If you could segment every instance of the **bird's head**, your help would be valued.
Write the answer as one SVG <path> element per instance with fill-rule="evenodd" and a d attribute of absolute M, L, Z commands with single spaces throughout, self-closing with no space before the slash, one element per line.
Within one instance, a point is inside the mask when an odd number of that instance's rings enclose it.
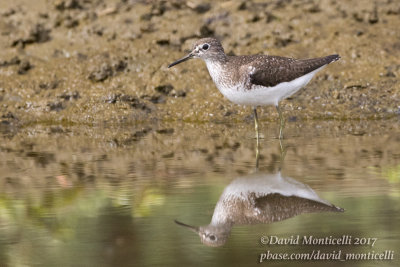
<path fill-rule="evenodd" d="M 213 38 L 204 38 L 197 41 L 193 44 L 192 49 L 190 53 L 184 57 L 172 63 L 167 67 L 170 68 L 178 64 L 193 58 L 200 58 L 206 61 L 207 60 L 212 59 L 217 60 L 215 59 L 225 58 L 225 55 L 224 50 L 221 44 L 217 39 Z"/>
<path fill-rule="evenodd" d="M 196 233 L 200 236 L 201 241 L 204 245 L 214 247 L 218 247 L 224 245 L 227 241 L 230 235 L 231 227 L 232 226 L 228 224 L 218 225 L 212 225 L 212 224 L 205 226 L 200 226 L 200 227 L 188 225 L 179 221 L 175 220 L 175 223 L 179 225 L 187 228 Z"/>

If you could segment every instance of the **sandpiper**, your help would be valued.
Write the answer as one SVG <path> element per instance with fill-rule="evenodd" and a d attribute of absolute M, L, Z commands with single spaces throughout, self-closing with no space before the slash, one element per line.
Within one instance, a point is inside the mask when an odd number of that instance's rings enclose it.
<path fill-rule="evenodd" d="M 195 232 L 200 236 L 202 243 L 208 246 L 223 246 L 229 238 L 231 230 L 234 225 L 241 225 L 264 224 L 285 220 L 304 213 L 329 212 L 343 212 L 344 210 L 319 197 L 316 192 L 307 185 L 291 178 L 283 176 L 279 172 L 274 174 L 269 174 L 257 173 L 238 178 L 231 182 L 224 190 L 220 198 L 215 207 L 213 215 L 210 224 L 198 227 L 189 225 L 176 220 L 177 224 L 188 228 Z"/>
<path fill-rule="evenodd" d="M 186 56 L 174 62 L 167 67 L 169 68 L 192 58 L 200 58 L 204 60 L 207 66 L 209 73 L 220 92 L 230 101 L 237 104 L 248 105 L 253 107 L 257 144 L 259 139 L 259 132 L 257 110 L 257 106 L 274 105 L 279 113 L 280 122 L 279 139 L 283 138 L 282 130 L 284 125 L 284 121 L 279 105 L 280 101 L 291 96 L 308 83 L 318 71 L 322 69 L 328 64 L 340 59 L 340 56 L 335 54 L 324 57 L 308 59 L 296 59 L 277 56 L 262 55 L 230 56 L 226 55 L 220 42 L 214 38 L 203 38 L 194 43 L 192 51 Z"/>

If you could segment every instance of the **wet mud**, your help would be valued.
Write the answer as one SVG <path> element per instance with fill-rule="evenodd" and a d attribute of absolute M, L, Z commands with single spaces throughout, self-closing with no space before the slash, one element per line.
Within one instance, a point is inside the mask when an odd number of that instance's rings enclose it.
<path fill-rule="evenodd" d="M 215 36 L 221 40 L 227 53 L 236 55 L 261 53 L 301 58 L 315 57 L 338 53 L 343 58 L 319 73 L 306 88 L 282 103 L 285 116 L 292 120 L 362 120 L 391 118 L 399 115 L 400 86 L 398 81 L 400 73 L 400 5 L 398 1 L 247 1 L 85 1 L 73 0 L 39 1 L 18 0 L 1 2 L 0 13 L 0 116 L 2 125 L 21 126 L 35 124 L 134 124 L 152 121 L 172 121 L 232 123 L 246 119 L 251 122 L 250 108 L 236 105 L 223 98 L 214 85 L 203 63 L 199 59 L 187 62 L 173 69 L 167 69 L 168 64 L 184 55 L 196 39 L 207 36 Z M 275 121 L 277 116 L 273 107 L 265 107 L 259 119 L 265 122 Z"/>

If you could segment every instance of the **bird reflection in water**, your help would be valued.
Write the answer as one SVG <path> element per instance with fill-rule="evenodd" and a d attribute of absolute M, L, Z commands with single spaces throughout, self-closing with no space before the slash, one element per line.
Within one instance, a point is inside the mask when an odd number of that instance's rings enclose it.
<path fill-rule="evenodd" d="M 274 174 L 265 174 L 261 172 L 257 172 L 253 174 L 237 178 L 226 187 L 216 205 L 214 211 L 210 224 L 205 226 L 193 226 L 174 220 L 179 225 L 187 228 L 198 234 L 203 244 L 210 246 L 216 247 L 224 245 L 227 241 L 230 235 L 231 230 L 234 225 L 242 225 L 263 224 L 281 221 L 304 213 L 327 212 L 343 212 L 342 208 L 337 207 L 325 200 L 320 198 L 309 186 L 289 177 L 282 176 L 280 171 Z M 257 151 L 256 167 L 258 167 L 258 149 Z"/>

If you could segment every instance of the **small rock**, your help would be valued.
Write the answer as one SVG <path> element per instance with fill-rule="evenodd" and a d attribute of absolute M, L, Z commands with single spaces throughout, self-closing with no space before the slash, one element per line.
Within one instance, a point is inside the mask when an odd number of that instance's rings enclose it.
<path fill-rule="evenodd" d="M 139 33 L 138 33 L 131 31 L 127 31 L 129 32 L 125 32 L 127 33 L 123 35 L 122 38 L 128 40 L 132 41 L 138 39 L 139 39 L 143 36 Z"/>
<path fill-rule="evenodd" d="M 11 119 L 15 119 L 16 118 L 12 112 L 8 112 L 8 113 L 2 115 L 1 118 Z"/>
<path fill-rule="evenodd" d="M 161 40 L 157 40 L 156 43 L 161 46 L 165 46 L 170 44 L 170 41 L 167 39 L 159 39 Z"/>
<path fill-rule="evenodd" d="M 80 98 L 80 95 L 78 91 L 73 91 L 75 92 L 64 92 L 60 95 L 58 97 L 67 101 L 70 100 L 75 100 Z"/>
<path fill-rule="evenodd" d="M 274 41 L 275 46 L 280 47 L 284 47 L 288 45 L 294 41 L 293 39 L 293 35 L 291 34 L 287 34 L 283 36 L 277 36 L 275 39 L 275 43 Z"/>
<path fill-rule="evenodd" d="M 0 60 L 0 67 L 5 67 L 13 65 L 17 65 L 21 63 L 21 60 L 16 56 L 14 57 L 9 60 Z"/>
<path fill-rule="evenodd" d="M 156 95 L 150 95 L 152 96 L 147 95 L 143 95 L 139 98 L 147 100 L 155 104 L 165 103 L 166 101 L 166 97 L 164 95 L 158 94 Z"/>
<path fill-rule="evenodd" d="M 333 91 L 332 95 L 334 99 L 339 99 L 340 97 L 340 92 L 338 90 L 334 90 L 336 91 Z"/>
<path fill-rule="evenodd" d="M 117 102 L 119 95 L 120 94 L 109 94 L 104 101 L 105 101 L 105 103 L 115 104 Z"/>
<path fill-rule="evenodd" d="M 164 85 L 162 85 L 155 87 L 155 89 L 156 91 L 165 95 L 167 95 L 174 89 L 172 85 L 168 84 Z"/>
<path fill-rule="evenodd" d="M 18 121 L 18 120 L 15 115 L 11 112 L 10 111 L 6 113 L 1 115 L 0 126 L 1 128 L 1 125 L 10 125 L 14 122 Z"/>
<path fill-rule="evenodd" d="M 151 33 L 156 31 L 155 25 L 151 23 L 146 24 L 148 25 L 142 25 L 140 28 L 141 33 Z"/>
<path fill-rule="evenodd" d="M 50 82 L 42 82 L 39 84 L 39 88 L 42 89 L 56 89 L 58 86 L 60 82 L 60 80 L 54 80 Z"/>
<path fill-rule="evenodd" d="M 22 60 L 19 65 L 18 71 L 17 71 L 19 75 L 26 74 L 32 67 L 32 66 L 28 60 Z"/>
<path fill-rule="evenodd" d="M 214 30 L 210 28 L 207 24 L 202 25 L 199 31 L 200 35 L 201 38 L 213 36 L 215 32 Z"/>
<path fill-rule="evenodd" d="M 373 11 L 369 13 L 368 17 L 368 21 L 370 24 L 374 24 L 378 22 L 379 20 L 377 7 L 375 5 L 375 7 Z"/>
<path fill-rule="evenodd" d="M 238 142 L 235 142 L 234 144 L 229 147 L 234 151 L 235 151 L 242 145 Z"/>
<path fill-rule="evenodd" d="M 133 20 L 130 18 L 126 18 L 122 21 L 126 24 L 133 24 Z"/>
<path fill-rule="evenodd" d="M 396 77 L 395 73 L 391 70 L 388 70 L 386 74 L 384 75 L 387 77 Z"/>
<path fill-rule="evenodd" d="M 49 17 L 48 13 L 39 13 L 38 16 L 43 19 L 48 19 Z"/>
<path fill-rule="evenodd" d="M 66 28 L 73 28 L 78 26 L 79 24 L 79 20 L 76 19 L 71 17 L 72 16 L 68 16 L 64 19 L 63 24 Z"/>
<path fill-rule="evenodd" d="M 265 15 L 266 19 L 265 20 L 266 23 L 269 23 L 273 21 L 278 19 L 278 17 L 271 13 L 270 12 L 266 12 Z"/>
<path fill-rule="evenodd" d="M 356 32 L 356 36 L 362 36 L 364 33 L 364 31 L 362 30 L 357 30 Z"/>
<path fill-rule="evenodd" d="M 210 17 L 206 18 L 205 23 L 207 25 L 209 25 L 214 22 L 221 21 L 228 21 L 228 18 L 230 14 L 228 11 L 224 11 L 224 12 L 217 13 L 217 14 Z"/>
<path fill-rule="evenodd" d="M 152 14 L 151 13 L 148 13 L 141 15 L 140 19 L 143 21 L 150 21 L 152 17 Z"/>
<path fill-rule="evenodd" d="M 174 129 L 172 128 L 164 128 L 166 129 L 162 129 L 155 131 L 160 134 L 165 134 L 169 135 L 174 133 Z"/>
<path fill-rule="evenodd" d="M 348 84 L 344 85 L 344 89 L 349 89 L 353 88 L 358 89 L 363 89 L 368 88 L 369 84 L 369 83 L 365 84 Z"/>
<path fill-rule="evenodd" d="M 211 9 L 211 5 L 208 3 L 197 3 L 193 2 L 189 1 L 191 2 L 187 2 L 187 6 L 193 10 L 197 13 L 201 14 L 205 13 Z"/>
<path fill-rule="evenodd" d="M 101 10 L 97 12 L 97 14 L 100 18 L 102 16 L 110 15 L 118 13 L 118 9 L 117 6 L 108 6 L 110 7 L 106 7 L 106 8 Z"/>
<path fill-rule="evenodd" d="M 117 96 L 116 98 L 117 100 L 115 101 L 127 102 L 133 108 L 137 109 L 142 110 L 148 113 L 152 111 L 151 110 L 145 103 L 141 101 L 136 97 L 129 95 L 122 94 L 124 95 Z"/>
<path fill-rule="evenodd" d="M 119 60 L 114 60 L 112 64 L 112 67 L 115 72 L 121 72 L 125 70 L 127 68 L 128 64 L 125 60 L 117 59 Z"/>
<path fill-rule="evenodd" d="M 161 95 L 154 95 L 150 97 L 149 100 L 151 102 L 155 104 L 165 103 L 166 101 L 166 100 L 165 96 Z"/>
<path fill-rule="evenodd" d="M 171 153 L 164 154 L 163 153 L 162 158 L 173 158 L 174 156 L 174 152 L 169 152 Z"/>
<path fill-rule="evenodd" d="M 385 76 L 388 77 L 396 77 L 396 71 L 400 70 L 400 65 L 391 65 L 389 66 L 385 66 L 386 72 Z"/>
<path fill-rule="evenodd" d="M 21 45 L 23 48 L 26 44 L 39 43 L 43 43 L 48 41 L 51 39 L 50 34 L 51 30 L 47 29 L 41 24 L 35 24 L 31 29 L 27 37 L 19 38 L 16 39 L 12 41 L 11 46 L 13 47 Z"/>
<path fill-rule="evenodd" d="M 12 58 L 9 62 L 10 65 L 16 65 L 20 64 L 21 60 L 16 56 Z"/>
<path fill-rule="evenodd" d="M 9 8 L 11 9 L 6 10 L 0 14 L 4 17 L 8 17 L 14 15 L 16 12 L 17 11 L 13 8 Z"/>
<path fill-rule="evenodd" d="M 400 5 L 396 6 L 398 7 L 389 7 L 386 13 L 388 15 L 399 15 L 400 13 Z"/>
<path fill-rule="evenodd" d="M 353 18 L 358 22 L 363 22 L 364 19 L 363 16 L 359 10 L 358 12 L 354 12 L 353 14 Z"/>
<path fill-rule="evenodd" d="M 167 9 L 167 5 L 166 7 L 167 2 L 165 1 L 155 1 L 155 4 L 152 5 L 151 14 L 153 16 L 162 16 L 165 12 Z"/>
<path fill-rule="evenodd" d="M 229 110 L 225 112 L 224 116 L 226 116 L 227 117 L 232 115 L 233 113 L 233 112 Z"/>
<path fill-rule="evenodd" d="M 153 129 L 150 128 L 143 128 L 142 130 L 136 131 L 133 135 L 132 133 L 132 138 L 135 142 L 136 141 L 145 136 Z"/>
<path fill-rule="evenodd" d="M 118 95 L 117 98 L 122 102 L 132 102 L 136 101 L 136 97 L 130 95 L 122 94 L 123 95 Z"/>
<path fill-rule="evenodd" d="M 62 102 L 58 101 L 56 102 L 50 102 L 46 105 L 49 107 L 50 111 L 59 111 L 64 109 L 65 108 Z"/>
<path fill-rule="evenodd" d="M 50 133 L 63 133 L 67 132 L 62 128 L 64 127 L 58 126 L 51 126 L 50 129 Z"/>
<path fill-rule="evenodd" d="M 105 27 L 102 27 L 98 25 L 94 25 L 90 30 L 90 32 L 98 36 L 103 36 L 105 29 Z"/>
<path fill-rule="evenodd" d="M 57 0 L 54 5 L 57 10 L 62 11 L 69 9 L 82 9 L 82 7 L 79 2 L 78 0 Z"/>
<path fill-rule="evenodd" d="M 238 8 L 236 9 L 240 10 L 244 10 L 248 9 L 248 1 L 242 1 L 238 6 Z"/>
<path fill-rule="evenodd" d="M 186 92 L 183 90 L 175 90 L 175 89 L 171 91 L 170 95 L 174 97 L 186 97 Z"/>
<path fill-rule="evenodd" d="M 311 13 L 316 13 L 321 12 L 321 7 L 320 9 L 319 5 L 315 4 L 313 5 L 309 8 L 306 10 Z"/>
<path fill-rule="evenodd" d="M 87 55 L 82 53 L 78 52 L 76 55 L 78 59 L 78 60 L 82 61 L 87 59 L 89 57 Z"/>
<path fill-rule="evenodd" d="M 29 37 L 28 37 L 27 41 L 31 41 L 33 43 L 43 43 L 48 41 L 51 39 L 50 34 L 51 30 L 50 29 L 46 29 L 42 24 L 36 24 L 36 25 L 32 27 L 29 33 Z"/>
<path fill-rule="evenodd" d="M 100 69 L 92 71 L 89 75 L 88 78 L 89 79 L 92 81 L 96 82 L 100 82 L 105 80 L 109 77 L 113 75 L 113 71 L 111 67 L 111 66 L 106 63 L 103 63 L 100 68 Z"/>
<path fill-rule="evenodd" d="M 258 22 L 261 18 L 258 14 L 254 14 L 246 21 L 252 23 Z"/>

